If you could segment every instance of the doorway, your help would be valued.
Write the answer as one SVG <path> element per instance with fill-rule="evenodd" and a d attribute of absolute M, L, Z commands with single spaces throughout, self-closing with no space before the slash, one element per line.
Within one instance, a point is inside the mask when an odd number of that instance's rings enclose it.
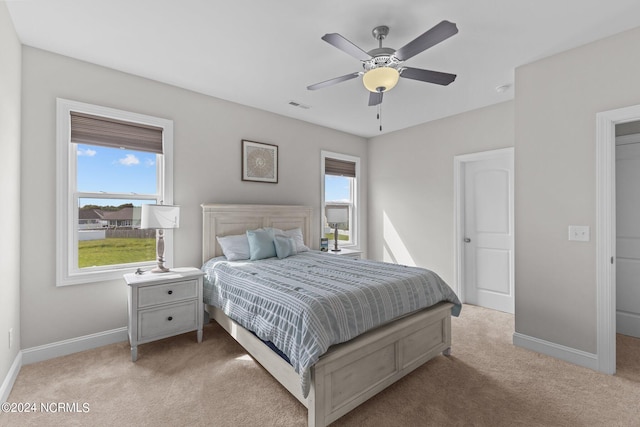
<path fill-rule="evenodd" d="M 456 267 L 454 271 L 456 291 L 463 302 L 514 314 L 514 205 L 513 201 L 514 181 L 514 148 L 502 149 L 456 156 L 454 160 L 455 239 L 454 243 L 456 262 Z"/>
<path fill-rule="evenodd" d="M 596 275 L 597 293 L 596 297 L 597 305 L 597 370 L 609 374 L 615 374 L 616 370 L 616 255 L 616 205 L 615 194 L 616 190 L 615 145 L 616 137 L 615 132 L 616 126 L 640 120 L 640 105 L 598 113 L 596 117 Z"/>
<path fill-rule="evenodd" d="M 630 122 L 616 126 L 615 184 L 616 188 L 615 198 L 616 202 L 616 256 L 615 260 L 616 276 L 616 333 L 640 339 L 640 223 L 638 219 L 640 212 L 640 153 L 640 122 Z"/>

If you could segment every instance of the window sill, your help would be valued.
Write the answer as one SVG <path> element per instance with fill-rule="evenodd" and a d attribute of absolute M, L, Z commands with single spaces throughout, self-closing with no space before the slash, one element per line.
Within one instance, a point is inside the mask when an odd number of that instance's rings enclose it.
<path fill-rule="evenodd" d="M 57 278 L 55 286 L 60 287 L 87 284 L 101 282 L 118 280 L 122 279 L 123 274 L 133 272 L 140 267 L 142 270 L 153 268 L 156 264 L 154 261 L 149 263 L 144 263 L 129 265 L 120 268 L 116 268 L 108 270 L 90 271 L 64 275 L 60 274 Z"/>

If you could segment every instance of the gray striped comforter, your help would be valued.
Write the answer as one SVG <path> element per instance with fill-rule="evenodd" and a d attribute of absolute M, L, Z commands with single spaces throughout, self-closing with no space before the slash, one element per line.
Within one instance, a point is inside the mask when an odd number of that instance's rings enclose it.
<path fill-rule="evenodd" d="M 449 301 L 455 304 L 451 313 L 457 317 L 461 308 L 460 302 L 454 292 L 437 274 L 425 269 L 364 260 L 355 260 L 310 250 L 281 260 L 274 258 L 257 261 L 228 261 L 223 257 L 215 258 L 205 263 L 202 268 L 205 273 L 204 303 L 219 307 L 231 318 L 263 340 L 270 341 L 288 357 L 293 367 L 301 376 L 303 396 L 307 397 L 309 390 L 309 369 L 331 345 L 344 342 L 399 317 L 442 301 Z"/>

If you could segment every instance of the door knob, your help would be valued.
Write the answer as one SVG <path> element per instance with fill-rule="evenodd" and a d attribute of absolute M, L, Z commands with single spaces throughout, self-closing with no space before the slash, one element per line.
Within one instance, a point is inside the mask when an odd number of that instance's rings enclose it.
<path fill-rule="evenodd" d="M 470 238 L 466 238 L 465 236 L 464 241 L 466 243 L 470 243 L 471 241 L 471 239 Z"/>

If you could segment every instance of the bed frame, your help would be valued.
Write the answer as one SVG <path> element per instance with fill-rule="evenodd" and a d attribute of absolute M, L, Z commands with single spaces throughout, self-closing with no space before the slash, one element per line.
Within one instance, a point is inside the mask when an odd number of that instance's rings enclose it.
<path fill-rule="evenodd" d="M 322 427 L 331 423 L 440 353 L 449 356 L 451 343 L 451 303 L 442 302 L 434 306 L 405 317 L 366 333 L 350 341 L 331 347 L 311 369 L 311 388 L 307 399 L 302 396 L 300 377 L 291 366 L 251 333 L 225 315 L 222 311 L 212 306 L 206 306 L 208 312 L 237 342 L 277 380 L 308 409 L 308 427 Z M 310 224 L 312 211 L 310 207 L 285 205 L 245 205 L 203 204 L 203 263 L 212 257 L 223 255 L 215 236 L 242 234 L 248 229 L 271 227 L 285 230 L 300 227 L 303 232 L 306 246 L 310 246 Z"/>

